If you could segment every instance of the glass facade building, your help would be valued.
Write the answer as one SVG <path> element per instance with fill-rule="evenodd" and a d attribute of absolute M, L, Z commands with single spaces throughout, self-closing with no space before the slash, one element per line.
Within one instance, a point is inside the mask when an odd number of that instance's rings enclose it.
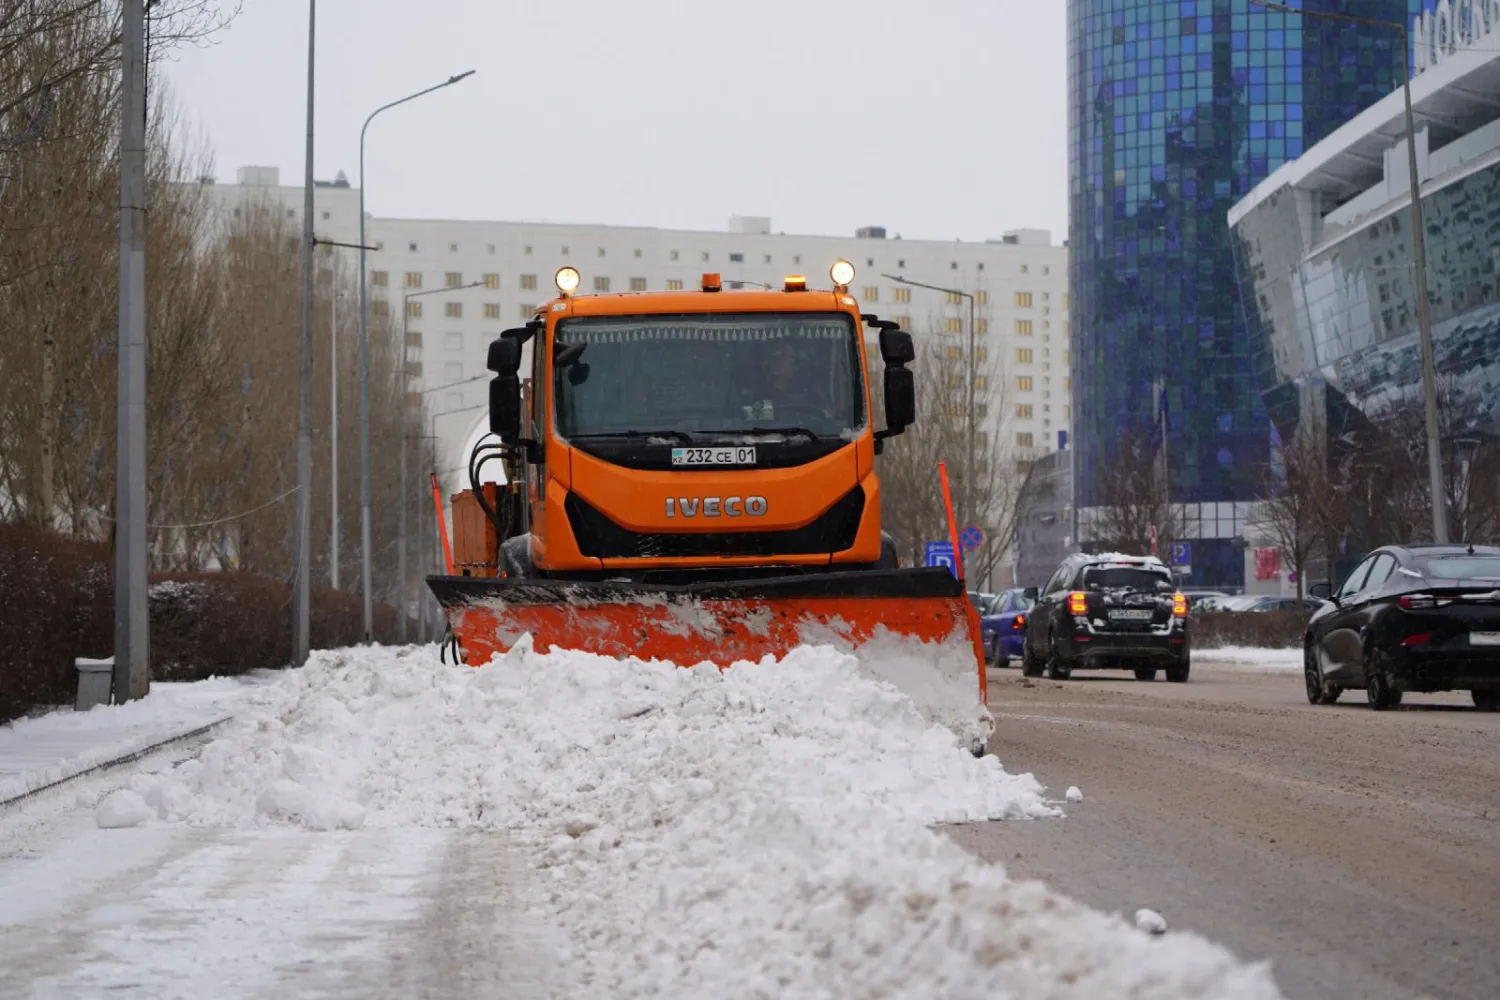
<path fill-rule="evenodd" d="M 1270 458 L 1269 420 L 1255 380 L 1253 352 L 1237 290 L 1227 214 L 1257 183 L 1400 85 L 1400 34 L 1267 11 L 1244 0 L 1068 0 L 1071 302 L 1075 502 L 1082 512 L 1103 502 L 1103 484 L 1126 441 L 1149 437 L 1156 422 L 1154 385 L 1164 386 L 1171 501 L 1186 505 L 1195 585 L 1237 586 L 1244 581 L 1243 555 L 1232 540 L 1242 532 L 1242 505 L 1253 499 L 1257 473 Z M 1304 0 L 1302 7 L 1403 21 L 1422 6 L 1421 0 Z"/>
<path fill-rule="evenodd" d="M 1229 218 L 1255 372 L 1275 437 L 1288 441 L 1300 430 L 1320 434 L 1325 460 L 1334 465 L 1359 441 L 1389 436 L 1393 427 L 1408 430 L 1413 465 L 1425 471 L 1421 365 L 1403 101 L 1395 92 L 1335 137 L 1271 178 L 1234 208 Z M 1440 436 L 1448 488 L 1467 474 L 1465 450 L 1500 441 L 1500 101 L 1500 22 L 1492 34 L 1444 64 L 1416 77 L 1412 89 L 1418 130 L 1415 142 L 1422 199 L 1429 312 L 1438 389 Z M 1354 539 L 1348 558 L 1358 558 L 1360 546 L 1385 543 L 1392 526 L 1374 524 L 1372 537 Z M 1449 508 L 1450 532 L 1460 538 L 1462 509 Z"/>

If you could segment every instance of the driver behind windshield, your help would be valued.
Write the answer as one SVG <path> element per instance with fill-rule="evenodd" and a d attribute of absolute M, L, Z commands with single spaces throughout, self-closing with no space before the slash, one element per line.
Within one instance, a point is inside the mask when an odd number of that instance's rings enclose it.
<path fill-rule="evenodd" d="M 744 372 L 739 385 L 740 404 L 747 419 L 755 421 L 783 421 L 795 424 L 813 414 L 829 420 L 833 417 L 833 401 L 823 384 L 827 375 L 816 365 L 806 363 L 797 345 L 788 338 L 769 341 L 765 363 L 751 366 Z"/>

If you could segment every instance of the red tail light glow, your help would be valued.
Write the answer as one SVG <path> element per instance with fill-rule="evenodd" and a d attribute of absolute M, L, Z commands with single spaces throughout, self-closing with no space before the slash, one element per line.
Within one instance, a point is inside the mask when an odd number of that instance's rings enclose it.
<path fill-rule="evenodd" d="M 1424 610 L 1449 605 L 1453 600 L 1446 598 L 1439 598 L 1429 594 L 1408 594 L 1399 598 L 1398 603 L 1403 610 Z"/>
<path fill-rule="evenodd" d="M 1083 592 L 1071 592 L 1068 598 L 1068 609 L 1071 614 L 1076 615 L 1087 615 L 1087 609 L 1086 594 Z"/>
<path fill-rule="evenodd" d="M 1180 593 L 1173 594 L 1173 615 L 1177 617 L 1185 617 L 1188 612 L 1187 601 L 1186 596 Z"/>
<path fill-rule="evenodd" d="M 1012 628 L 1014 630 L 1020 630 L 1025 628 L 1026 624 L 1026 619 L 1024 615 L 1018 615 L 1013 619 Z"/>
<path fill-rule="evenodd" d="M 1401 646 L 1408 647 L 1428 644 L 1433 638 L 1433 633 L 1419 633 L 1406 636 L 1401 641 Z"/>

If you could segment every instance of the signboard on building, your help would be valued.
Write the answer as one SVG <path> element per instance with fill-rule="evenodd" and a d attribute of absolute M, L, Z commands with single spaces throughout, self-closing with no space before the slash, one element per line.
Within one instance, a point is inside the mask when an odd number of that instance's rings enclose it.
<path fill-rule="evenodd" d="M 1271 547 L 1269 548 L 1256 548 L 1254 552 L 1256 581 L 1279 580 L 1281 573 L 1281 552 L 1279 548 Z"/>
<path fill-rule="evenodd" d="M 1413 40 L 1414 76 L 1436 66 L 1458 52 L 1481 47 L 1490 48 L 1500 41 L 1500 0 L 1439 0 L 1434 9 L 1413 17 L 1411 35 Z"/>

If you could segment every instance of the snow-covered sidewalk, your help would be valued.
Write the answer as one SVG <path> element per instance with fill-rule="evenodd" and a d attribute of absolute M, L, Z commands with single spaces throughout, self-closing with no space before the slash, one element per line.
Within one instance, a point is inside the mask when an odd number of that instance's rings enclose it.
<path fill-rule="evenodd" d="M 218 678 L 196 683 L 155 683 L 146 698 L 120 706 L 100 706 L 82 713 L 64 709 L 0 726 L 0 805 L 96 768 L 139 755 L 155 748 L 206 731 L 230 718 L 234 704 L 256 685 L 274 682 L 277 675 L 269 670 L 242 677 Z"/>
<path fill-rule="evenodd" d="M 271 987 L 295 996 L 303 986 L 325 995 L 406 996 L 422 981 L 494 983 L 521 954 L 545 969 L 546 997 L 981 997 L 1268 998 L 1279 996 L 1269 972 L 1186 932 L 1157 937 L 979 862 L 930 826 L 955 821 L 1063 822 L 1062 803 L 1027 774 L 1009 775 L 995 757 L 974 758 L 957 738 L 867 665 L 827 647 L 801 647 L 779 663 L 741 664 L 727 671 L 521 649 L 481 669 L 440 665 L 435 650 L 362 648 L 315 654 L 307 666 L 252 691 L 198 758 L 109 782 L 90 778 L 61 834 L 31 832 L 63 879 L 51 899 L 36 862 L 0 861 L 1 940 L 17 958 L 10 987 L 147 996 L 189 995 L 206 984 L 226 999 Z M 106 926 L 61 952 L 36 926 Z M 525 928 L 525 948 L 478 949 L 476 943 L 512 940 Z"/>
<path fill-rule="evenodd" d="M 1198 647 L 1193 650 L 1195 657 L 1218 666 L 1226 665 L 1239 669 L 1261 672 L 1301 672 L 1303 668 L 1303 651 L 1299 648 L 1271 648 L 1227 646 L 1218 648 Z"/>

